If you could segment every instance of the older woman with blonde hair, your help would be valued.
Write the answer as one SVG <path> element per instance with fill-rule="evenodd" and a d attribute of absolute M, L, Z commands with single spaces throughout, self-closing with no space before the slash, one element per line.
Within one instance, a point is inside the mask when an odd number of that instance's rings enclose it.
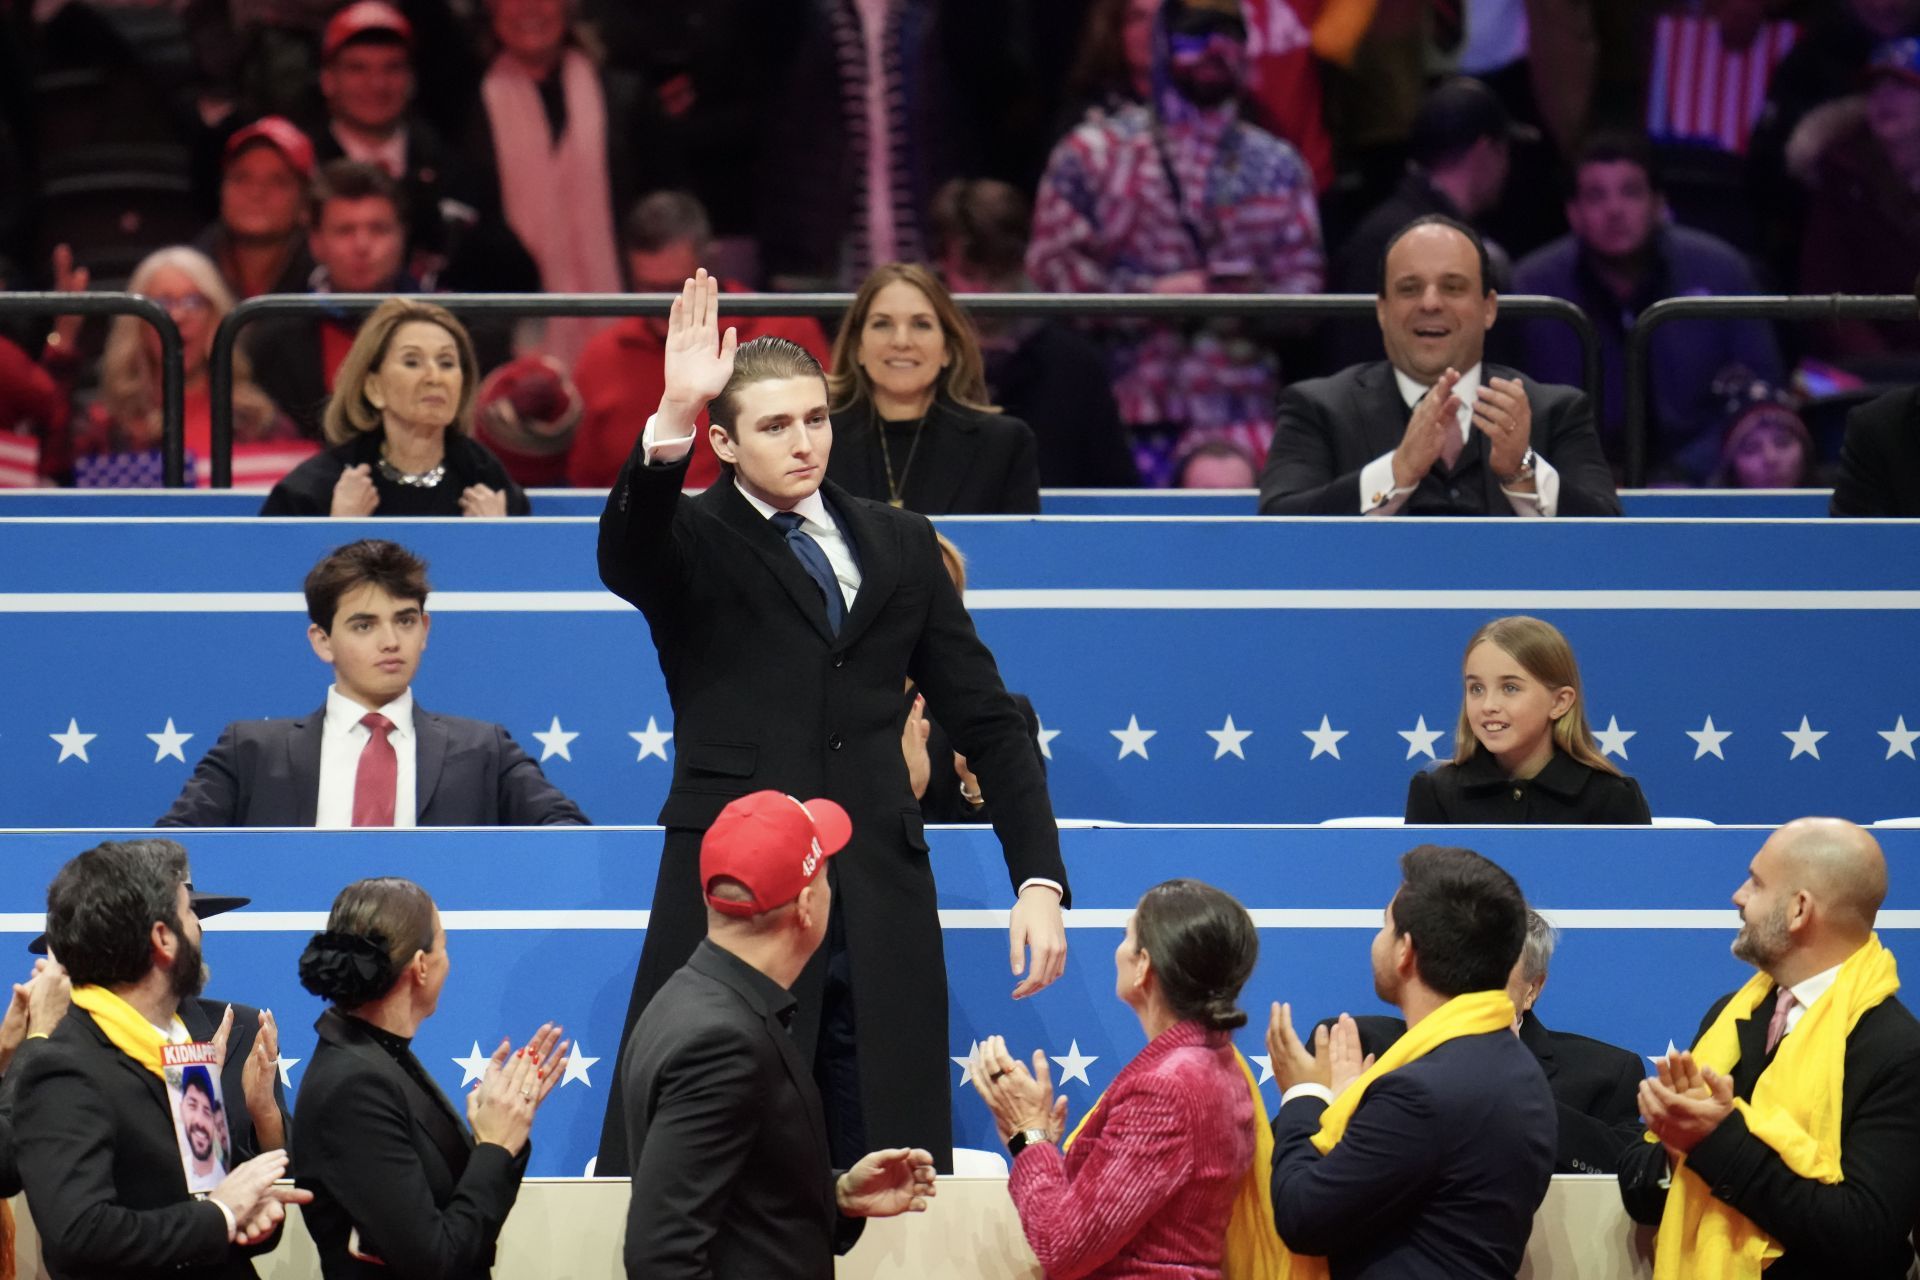
<path fill-rule="evenodd" d="M 99 393 L 74 420 L 71 439 L 75 483 L 85 487 L 125 487 L 159 483 L 158 456 L 162 445 L 160 340 L 156 330 L 139 317 L 128 315 L 113 319 L 101 359 Z M 212 261 L 198 250 L 178 245 L 153 252 L 135 267 L 126 291 L 145 296 L 165 309 L 181 332 L 186 380 L 184 390 L 184 440 L 190 471 L 210 458 L 211 430 L 209 360 L 214 332 L 236 303 Z M 251 369 L 243 354 L 234 353 L 233 415 L 235 443 L 297 438 L 297 429 L 251 381 Z M 147 456 L 152 465 L 129 464 L 125 460 Z"/>
<path fill-rule="evenodd" d="M 837 433 L 828 463 L 828 478 L 851 493 L 927 515 L 1039 512 L 1038 445 L 1028 424 L 1002 414 L 987 402 L 983 361 L 973 326 L 938 279 L 923 266 L 894 262 L 875 269 L 863 283 L 835 338 L 828 377 L 829 401 Z"/>
<path fill-rule="evenodd" d="M 480 378 L 473 343 L 462 324 L 441 306 L 411 298 L 393 298 L 381 304 L 365 321 L 339 370 L 324 419 L 325 438 L 333 447 L 296 468 L 271 491 L 260 514 L 364 518 L 372 516 L 500 516 L 529 514 L 530 503 L 496 457 L 472 437 L 474 401 Z"/>

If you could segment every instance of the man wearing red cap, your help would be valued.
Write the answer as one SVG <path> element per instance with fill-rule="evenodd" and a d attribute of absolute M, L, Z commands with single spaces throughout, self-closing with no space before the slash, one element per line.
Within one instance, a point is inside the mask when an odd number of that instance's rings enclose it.
<path fill-rule="evenodd" d="M 933 1155 L 924 1149 L 898 1148 L 871 1152 L 843 1173 L 833 1170 L 822 1103 L 808 1064 L 788 1031 L 798 1003 L 791 989 L 827 934 L 832 892 L 825 865 L 848 844 L 853 825 L 841 805 L 763 790 L 738 798 L 722 809 L 700 844 L 699 879 L 706 905 L 707 937 L 649 1004 L 623 1054 L 624 1123 L 633 1177 L 623 1260 L 629 1278 L 832 1277 L 834 1254 L 852 1247 L 865 1218 L 924 1211 L 935 1192 Z"/>
<path fill-rule="evenodd" d="M 267 116 L 234 132 L 224 145 L 219 218 L 194 244 L 213 259 L 237 300 L 269 293 L 303 293 L 314 265 L 307 251 L 305 225 L 308 188 L 315 171 L 314 149 L 306 134 L 285 117 Z"/>
<path fill-rule="evenodd" d="M 907 707 L 901 691 L 910 677 L 983 784 L 1015 897 L 1009 916 L 1010 964 L 1019 998 L 1050 984 L 1064 970 L 1066 877 L 1042 767 L 1026 725 L 953 587 L 926 517 L 855 497 L 824 479 L 831 442 L 827 389 L 818 361 L 790 340 L 720 338 L 717 282 L 702 270 L 686 283 L 669 316 L 662 399 L 611 491 L 599 532 L 601 579 L 646 615 L 675 715 L 675 778 L 658 820 L 668 829 L 629 1019 L 635 1018 L 699 943 L 695 864 L 702 836 L 729 799 L 761 789 L 829 796 L 853 814 L 855 836 L 833 872 L 836 899 L 827 946 L 799 986 L 795 1036 L 822 1087 L 835 1160 L 845 1165 L 873 1145 L 925 1147 L 950 1165 L 952 1082 L 943 949 L 928 849 L 900 743 Z M 704 436 L 729 473 L 695 499 L 681 493 L 700 413 L 712 419 Z M 625 1173 L 624 1134 L 611 1103 L 598 1172 Z"/>

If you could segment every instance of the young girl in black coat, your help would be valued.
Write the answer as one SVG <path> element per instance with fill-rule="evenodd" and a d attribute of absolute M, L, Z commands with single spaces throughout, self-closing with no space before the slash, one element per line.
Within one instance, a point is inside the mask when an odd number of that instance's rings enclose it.
<path fill-rule="evenodd" d="M 1453 761 L 1415 775 L 1410 782 L 1405 818 L 1408 824 L 1648 824 L 1652 817 L 1637 782 L 1625 775 L 1596 749 L 1587 723 L 1577 663 L 1566 637 L 1550 624 L 1528 616 L 1494 619 L 1480 628 L 1469 643 L 1463 663 L 1464 690 Z"/>

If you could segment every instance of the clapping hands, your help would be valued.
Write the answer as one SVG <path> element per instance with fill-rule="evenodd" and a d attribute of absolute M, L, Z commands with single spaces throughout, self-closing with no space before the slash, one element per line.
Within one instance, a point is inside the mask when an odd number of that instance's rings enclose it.
<path fill-rule="evenodd" d="M 1676 1166 L 1698 1143 L 1712 1133 L 1734 1108 L 1732 1079 L 1698 1063 L 1691 1052 L 1677 1050 L 1663 1058 L 1654 1058 L 1657 1074 L 1640 1082 L 1638 1097 L 1641 1114 L 1651 1132 L 1662 1141 L 1670 1159 Z"/>
<path fill-rule="evenodd" d="M 1311 1051 L 1299 1038 L 1292 1023 L 1290 1004 L 1273 1003 L 1266 1037 L 1272 1071 L 1282 1093 L 1296 1085 L 1310 1082 L 1328 1088 L 1336 1097 L 1373 1065 L 1374 1056 L 1363 1053 L 1357 1025 L 1349 1014 L 1343 1012 L 1332 1027 L 1316 1027 Z"/>
<path fill-rule="evenodd" d="M 481 1080 L 468 1095 L 466 1106 L 469 1122 L 477 1141 L 496 1144 L 517 1155 L 527 1140 L 536 1110 L 563 1077 L 569 1045 L 560 1039 L 561 1029 L 549 1023 L 542 1026 L 522 1049 L 515 1051 L 505 1038 L 490 1059 Z"/>

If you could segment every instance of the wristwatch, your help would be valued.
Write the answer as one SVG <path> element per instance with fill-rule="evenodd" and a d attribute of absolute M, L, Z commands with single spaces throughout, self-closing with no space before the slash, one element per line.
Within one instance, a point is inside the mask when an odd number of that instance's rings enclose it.
<path fill-rule="evenodd" d="M 1040 1129 L 1027 1129 L 1012 1134 L 1006 1143 L 1011 1157 L 1016 1158 L 1029 1144 L 1051 1142 L 1051 1136 L 1047 1131 Z"/>
<path fill-rule="evenodd" d="M 1533 478 L 1535 474 L 1536 462 L 1536 452 L 1530 447 L 1523 457 L 1518 468 L 1512 474 L 1496 476 L 1503 487 L 1517 485 Z"/>

